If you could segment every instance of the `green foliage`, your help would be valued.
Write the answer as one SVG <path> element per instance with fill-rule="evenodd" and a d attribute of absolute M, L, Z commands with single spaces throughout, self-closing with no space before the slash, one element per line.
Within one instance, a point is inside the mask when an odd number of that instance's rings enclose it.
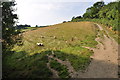
<path fill-rule="evenodd" d="M 103 1 L 99 2 L 96 2 L 95 5 L 94 3 L 92 7 L 88 8 L 87 7 L 86 13 L 83 14 L 83 17 L 86 18 L 92 18 L 90 19 L 94 18 L 98 18 L 98 16 L 99 18 L 98 13 L 103 6 L 105 5 Z"/>
<path fill-rule="evenodd" d="M 119 10 L 118 4 L 119 6 L 120 2 L 112 2 L 102 8 L 99 12 L 98 15 L 99 13 L 99 18 L 103 20 L 100 20 L 100 22 L 108 26 L 112 26 L 112 29 L 115 31 L 120 31 L 120 27 L 118 23 L 120 14 L 118 10 Z"/>
<path fill-rule="evenodd" d="M 34 26 L 37 27 L 38 27 L 38 25 Z"/>
<path fill-rule="evenodd" d="M 120 23 L 120 11 L 119 6 L 120 8 L 119 4 L 120 6 L 120 1 L 118 2 L 110 2 L 109 4 L 105 5 L 103 1 L 99 2 L 96 2 L 95 5 L 94 3 L 92 7 L 87 8 L 86 12 L 83 14 L 83 18 L 79 19 L 81 18 L 78 19 L 74 17 L 74 19 L 70 20 L 74 22 L 83 21 L 93 21 L 104 24 L 109 27 L 112 27 L 112 30 L 115 31 L 120 31 L 120 25 L 119 27 Z"/>
<path fill-rule="evenodd" d="M 12 40 L 11 36 L 17 34 L 17 32 L 15 30 L 15 25 L 14 27 L 15 21 L 17 18 L 18 20 L 17 15 L 18 14 L 13 14 L 14 9 L 12 8 L 16 5 L 15 2 L 2 2 L 2 39 L 4 40 L 2 46 L 3 46 L 3 50 L 2 48 L 3 53 L 4 53 L 10 50 L 10 48 L 12 48 L 14 43 L 13 38 Z"/>

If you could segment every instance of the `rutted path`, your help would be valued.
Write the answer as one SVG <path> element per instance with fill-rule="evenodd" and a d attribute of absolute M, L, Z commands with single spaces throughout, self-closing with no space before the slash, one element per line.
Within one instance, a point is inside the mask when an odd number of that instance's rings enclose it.
<path fill-rule="evenodd" d="M 79 71 L 78 73 L 79 74 L 73 77 L 82 78 L 118 78 L 118 46 L 116 42 L 110 37 L 109 38 L 105 35 L 104 34 L 104 39 L 102 41 L 103 44 L 102 44 L 98 41 L 101 39 L 97 38 L 96 37 L 96 42 L 97 40 L 99 44 L 96 46 L 99 48 L 93 49 L 94 53 L 95 54 L 91 57 L 93 58 L 92 61 L 84 73 L 83 73 Z M 103 29 L 100 25 L 96 24 L 99 28 L 100 30 L 104 30 Z M 86 48 L 88 48 L 87 46 Z M 107 34 L 107 31 L 106 32 Z"/>
<path fill-rule="evenodd" d="M 68 70 L 68 72 L 69 72 L 71 77 L 74 77 L 77 73 L 71 65 L 69 61 L 68 60 L 64 61 L 61 60 L 57 58 L 52 56 L 53 55 L 51 55 L 47 57 L 52 58 L 53 58 L 63 65 L 66 65 Z"/>

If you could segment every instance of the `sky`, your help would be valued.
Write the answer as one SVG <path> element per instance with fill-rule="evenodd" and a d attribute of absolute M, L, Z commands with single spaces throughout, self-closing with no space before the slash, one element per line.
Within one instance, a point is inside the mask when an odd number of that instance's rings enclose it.
<path fill-rule="evenodd" d="M 17 8 L 16 12 L 18 16 L 19 19 L 18 20 L 19 23 L 17 24 L 27 24 L 33 26 L 39 25 L 40 26 L 51 25 L 61 23 L 64 21 L 69 21 L 71 20 L 73 16 L 80 16 L 81 14 L 81 17 L 88 7 L 92 6 L 95 2 L 100 1 L 98 0 L 88 0 L 90 1 L 86 0 L 15 0 L 17 4 L 16 7 Z M 104 1 L 106 4 L 113 1 L 115 0 L 104 0 Z"/>

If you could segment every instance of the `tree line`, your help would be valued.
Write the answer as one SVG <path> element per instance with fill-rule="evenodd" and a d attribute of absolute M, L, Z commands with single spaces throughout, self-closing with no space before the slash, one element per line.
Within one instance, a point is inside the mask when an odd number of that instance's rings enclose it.
<path fill-rule="evenodd" d="M 85 20 L 98 22 L 106 25 L 109 27 L 112 27 L 112 30 L 117 31 L 119 31 L 120 29 L 120 25 L 119 27 L 120 23 L 120 1 L 116 2 L 111 2 L 106 5 L 103 1 L 100 1 L 95 3 L 94 2 L 93 6 L 90 7 L 86 9 L 86 11 L 82 16 L 81 18 L 81 16 L 73 17 L 71 21 L 84 21 Z"/>
<path fill-rule="evenodd" d="M 26 23 L 25 25 L 19 24 L 21 25 L 16 25 L 16 29 L 26 29 L 26 27 L 31 27 L 31 25 L 27 25 Z"/>

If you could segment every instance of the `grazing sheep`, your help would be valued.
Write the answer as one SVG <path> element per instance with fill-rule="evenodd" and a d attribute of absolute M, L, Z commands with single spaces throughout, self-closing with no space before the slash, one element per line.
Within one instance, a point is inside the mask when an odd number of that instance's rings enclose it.
<path fill-rule="evenodd" d="M 43 43 L 37 43 L 38 46 L 44 46 Z"/>
<path fill-rule="evenodd" d="M 54 39 L 56 39 L 56 36 L 54 36 Z"/>
<path fill-rule="evenodd" d="M 67 43 L 68 43 L 68 41 L 64 41 Z"/>
<path fill-rule="evenodd" d="M 41 36 L 41 38 L 44 38 L 44 36 Z"/>
<path fill-rule="evenodd" d="M 95 57 L 91 56 L 90 55 L 90 59 L 93 59 Z"/>
<path fill-rule="evenodd" d="M 20 36 L 22 36 L 22 34 L 17 34 Z"/>

